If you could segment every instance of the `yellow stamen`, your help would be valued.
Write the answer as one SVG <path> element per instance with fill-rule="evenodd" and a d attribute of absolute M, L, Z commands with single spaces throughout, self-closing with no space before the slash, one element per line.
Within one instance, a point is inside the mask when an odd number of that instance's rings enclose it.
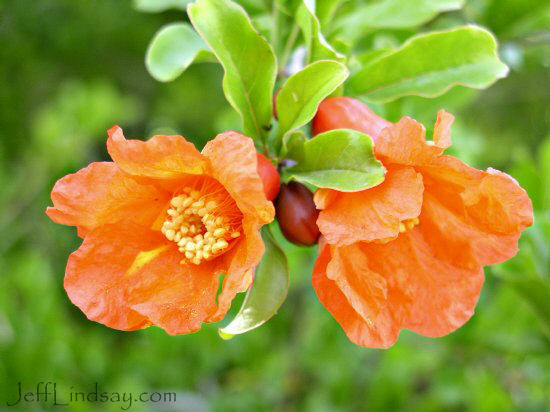
<path fill-rule="evenodd" d="M 224 235 L 226 232 L 227 231 L 226 228 L 219 228 L 215 230 L 213 234 L 214 237 L 218 238 Z"/>
<path fill-rule="evenodd" d="M 228 194 L 224 195 L 223 190 L 217 187 L 211 191 L 213 184 L 204 184 L 199 190 L 188 187 L 184 188 L 180 193 L 171 199 L 161 231 L 167 239 L 176 243 L 179 251 L 185 257 L 179 263 L 184 264 L 193 264 L 198 265 L 205 261 L 212 259 L 228 250 L 233 240 L 241 236 L 241 228 L 240 223 L 242 216 L 235 206 L 228 206 Z"/>

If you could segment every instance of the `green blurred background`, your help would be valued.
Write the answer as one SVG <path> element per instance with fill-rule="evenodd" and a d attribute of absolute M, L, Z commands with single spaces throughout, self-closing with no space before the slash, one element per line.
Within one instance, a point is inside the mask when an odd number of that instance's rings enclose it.
<path fill-rule="evenodd" d="M 217 325 L 208 325 L 194 335 L 173 337 L 156 328 L 130 333 L 118 332 L 88 321 L 69 301 L 62 287 L 67 256 L 80 245 L 75 230 L 52 223 L 44 213 L 54 181 L 94 161 L 106 159 L 106 130 L 116 123 L 123 127 L 128 137 L 139 138 L 162 132 L 182 134 L 200 146 L 221 130 L 239 127 L 238 119 L 225 102 L 221 88 L 222 69 L 216 64 L 196 64 L 174 83 L 157 84 L 144 69 L 144 54 L 150 38 L 165 23 L 185 19 L 185 14 L 174 10 L 152 15 L 135 10 L 130 0 L 6 0 L 0 1 L 0 360 L 0 410 L 38 410 L 54 408 L 41 402 L 9 408 L 5 401 L 15 401 L 18 381 L 30 390 L 40 381 L 56 381 L 60 390 L 93 391 L 96 381 L 104 391 L 176 391 L 177 403 L 133 404 L 130 410 L 311 410 L 316 411 L 393 410 L 550 411 L 550 5 L 548 1 L 498 0 L 470 0 L 462 11 L 444 14 L 428 24 L 429 28 L 447 27 L 473 21 L 489 28 L 500 40 L 502 57 L 512 69 L 509 76 L 484 92 L 456 88 L 438 99 L 405 98 L 375 109 L 394 121 L 405 113 L 422 121 L 429 130 L 440 107 L 457 114 L 452 152 L 478 168 L 495 167 L 510 173 L 528 190 L 536 208 L 536 225 L 522 237 L 520 255 L 506 264 L 486 269 L 487 280 L 474 318 L 451 336 L 433 340 L 404 332 L 397 344 L 386 352 L 355 347 L 316 298 L 309 278 L 316 253 L 286 244 L 292 267 L 290 296 L 276 316 L 261 328 L 227 342 L 217 336 Z M 75 402 L 67 408 L 74 411 L 119 410 L 128 404 Z M 397 41 L 403 34 L 387 31 L 371 41 Z M 242 297 L 233 304 L 232 313 L 238 309 Z"/>

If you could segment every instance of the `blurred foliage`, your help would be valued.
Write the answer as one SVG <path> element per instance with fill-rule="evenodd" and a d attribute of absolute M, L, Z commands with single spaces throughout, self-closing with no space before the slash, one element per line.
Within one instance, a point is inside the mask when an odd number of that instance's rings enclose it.
<path fill-rule="evenodd" d="M 182 133 L 200 146 L 221 130 L 239 127 L 239 120 L 226 103 L 220 86 L 223 73 L 218 64 L 195 64 L 172 84 L 157 83 L 145 72 L 144 51 L 155 32 L 166 23 L 187 20 L 183 11 L 169 10 L 156 14 L 138 12 L 130 0 L 4 0 L 0 5 L 0 77 L 5 80 L 0 88 L 0 208 L 0 409 L 16 395 L 17 381 L 30 389 L 41 381 L 55 381 L 63 390 L 92 390 L 95 382 L 107 391 L 178 391 L 177 404 L 134 405 L 131 410 L 312 410 L 316 411 L 397 410 L 545 411 L 550 403 L 550 328 L 545 322 L 550 298 L 544 294 L 550 280 L 550 85 L 550 58 L 549 1 L 536 0 L 470 0 L 462 11 L 450 11 L 424 24 L 431 29 L 472 22 L 485 25 L 500 38 L 502 57 L 512 67 L 509 76 L 484 92 L 456 88 L 436 99 L 408 97 L 373 108 L 393 121 L 406 114 L 424 122 L 430 134 L 439 107 L 456 113 L 452 153 L 480 168 L 492 166 L 510 173 L 531 193 L 537 213 L 537 224 L 522 237 L 519 257 L 507 263 L 487 270 L 487 281 L 473 320 L 452 335 L 434 340 L 407 333 L 388 351 L 368 350 L 354 346 L 316 298 L 309 277 L 316 253 L 290 245 L 276 234 L 288 253 L 292 276 L 289 298 L 268 325 L 227 342 L 218 337 L 216 324 L 190 336 L 170 337 L 157 328 L 124 334 L 90 322 L 69 301 L 62 287 L 66 258 L 80 244 L 74 230 L 51 223 L 44 213 L 54 181 L 92 161 L 108 159 L 105 148 L 106 130 L 118 122 L 130 137 L 145 137 L 157 132 Z M 408 29 L 379 31 L 362 41 L 394 46 L 411 33 Z M 72 403 L 69 411 L 120 410 L 119 404 Z M 262 21 L 262 2 L 241 2 L 256 7 L 255 20 Z M 49 405 L 33 403 L 22 406 L 21 410 L 42 410 Z M 234 303 L 229 320 L 240 306 L 243 296 Z"/>

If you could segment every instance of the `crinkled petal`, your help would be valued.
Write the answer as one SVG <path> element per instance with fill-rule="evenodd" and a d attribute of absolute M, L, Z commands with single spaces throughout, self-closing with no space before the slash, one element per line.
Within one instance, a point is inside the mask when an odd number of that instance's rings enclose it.
<path fill-rule="evenodd" d="M 471 270 L 459 268 L 434 256 L 420 229 L 414 229 L 387 243 L 359 243 L 356 249 L 344 248 L 337 248 L 340 255 L 350 254 L 347 258 L 348 263 L 358 259 L 359 263 L 344 265 L 337 265 L 339 272 L 330 273 L 330 261 L 323 270 L 324 260 L 320 259 L 315 267 L 314 284 L 322 302 L 342 326 L 351 340 L 356 344 L 369 347 L 389 347 L 397 340 L 399 330 L 406 329 L 428 337 L 439 337 L 450 333 L 464 324 L 473 314 L 484 280 L 483 272 L 480 266 Z M 380 291 L 371 285 L 381 285 L 380 277 L 386 281 L 386 299 L 382 301 Z M 342 288 L 343 281 L 330 283 L 318 272 L 324 272 L 327 279 L 344 278 L 348 285 Z M 378 312 L 364 310 L 373 306 L 373 301 L 378 308 Z M 342 304 L 342 296 L 347 300 L 348 305 Z M 359 286 L 363 282 L 367 282 L 369 286 Z M 336 259 L 334 252 L 330 259 Z M 372 290 L 377 292 L 371 297 Z"/>
<path fill-rule="evenodd" d="M 226 275 L 218 301 L 219 306 L 216 312 L 208 318 L 208 322 L 215 322 L 223 318 L 236 294 L 245 291 L 252 283 L 255 268 L 262 258 L 265 248 L 260 232 L 262 226 L 272 221 L 274 217 L 274 208 L 272 203 L 266 199 L 261 179 L 257 171 L 257 152 L 251 139 L 235 132 L 227 132 L 219 135 L 205 146 L 202 153 L 210 162 L 209 174 L 223 185 L 232 198 L 243 215 L 242 225 L 244 236 L 238 240 L 238 244 L 222 256 Z"/>
<path fill-rule="evenodd" d="M 438 113 L 436 122 L 434 128 L 434 134 L 433 139 L 435 146 L 440 148 L 444 150 L 452 145 L 451 136 L 451 126 L 455 119 L 453 115 L 441 109 Z"/>
<path fill-rule="evenodd" d="M 426 233 L 426 239 L 439 256 L 447 259 L 454 264 L 466 267 L 474 265 L 488 265 L 502 262 L 512 257 L 517 253 L 519 236 L 523 230 L 533 224 L 533 210 L 531 201 L 525 191 L 509 176 L 492 168 L 485 172 L 469 167 L 454 157 L 441 156 L 429 166 L 421 168 L 425 181 L 426 190 L 425 205 L 420 219 L 422 228 Z"/>
<path fill-rule="evenodd" d="M 323 209 L 320 213 L 317 223 L 321 232 L 330 244 L 345 245 L 360 241 L 372 241 L 378 239 L 389 239 L 398 235 L 400 221 L 417 217 L 420 213 L 422 203 L 423 189 L 422 176 L 411 167 L 403 167 L 389 166 L 385 181 L 376 187 L 364 191 L 351 193 L 341 193 L 328 189 L 320 189 L 315 195 L 315 201 L 318 208 Z"/>
<path fill-rule="evenodd" d="M 447 335 L 461 326 L 473 315 L 484 281 L 483 269 L 479 267 L 468 269 L 459 268 L 434 256 L 433 250 L 425 240 L 421 231 L 418 227 L 399 236 L 396 240 L 383 245 L 374 243 L 361 245 L 363 252 L 369 256 L 369 265 L 372 270 L 386 277 L 389 287 L 389 299 L 393 306 L 392 310 L 399 314 L 398 318 L 403 319 L 403 328 L 428 337 L 437 337 Z"/>
<path fill-rule="evenodd" d="M 271 222 L 274 217 L 274 205 L 266 199 L 261 179 L 257 171 L 257 153 L 252 139 L 235 132 L 224 132 L 206 144 L 202 152 L 205 157 L 209 159 L 211 165 L 209 174 L 221 183 L 235 201 L 238 207 L 244 215 L 252 215 L 265 224 Z"/>
<path fill-rule="evenodd" d="M 141 252 L 149 251 L 151 256 L 159 253 L 164 253 L 165 242 L 160 235 L 143 227 L 128 222 L 124 224 L 104 225 L 88 233 L 79 249 L 73 253 L 69 258 L 66 270 L 64 285 L 70 300 L 83 311 L 88 318 L 112 328 L 122 330 L 133 330 L 148 324 L 148 319 L 131 308 L 129 304 L 128 287 L 130 279 L 128 272 Z"/>
<path fill-rule="evenodd" d="M 169 199 L 169 195 L 160 191 L 154 186 L 135 179 L 122 171 L 113 162 L 94 163 L 74 174 L 68 175 L 58 180 L 53 189 L 51 195 L 54 206 L 48 208 L 46 212 L 51 219 L 58 223 L 71 226 L 77 226 L 81 235 L 102 225 L 116 222 L 125 219 L 147 226 L 152 224 Z"/>
<path fill-rule="evenodd" d="M 425 140 L 426 132 L 424 126 L 416 121 L 408 117 L 404 117 L 396 124 L 382 130 L 375 144 L 375 155 L 384 163 L 395 163 L 405 165 L 416 165 L 429 164 L 438 156 L 442 153 L 443 149 Z M 449 118 L 445 116 L 441 118 L 440 123 L 437 127 L 437 134 L 438 144 L 445 146 L 447 138 L 445 134 L 447 133 L 447 127 L 450 127 Z M 450 133 L 448 138 L 450 141 Z"/>
<path fill-rule="evenodd" d="M 326 268 L 327 277 L 335 282 L 346 297 L 351 305 L 358 314 L 369 323 L 380 313 L 382 307 L 387 299 L 387 283 L 385 278 L 374 272 L 369 269 L 367 256 L 362 253 L 358 243 L 348 246 L 331 248 L 331 259 Z"/>
<path fill-rule="evenodd" d="M 252 283 L 256 266 L 259 264 L 265 251 L 265 246 L 260 233 L 260 229 L 263 224 L 253 217 L 244 215 L 242 224 L 244 236 L 238 240 L 238 244 L 223 256 L 223 266 L 226 277 L 224 281 L 222 290 L 218 297 L 218 309 L 212 316 L 208 318 L 208 322 L 216 322 L 222 319 L 230 308 L 231 304 L 237 293 L 246 291 Z"/>
<path fill-rule="evenodd" d="M 65 280 L 65 287 L 72 302 L 76 305 L 92 320 L 120 330 L 132 330 L 154 325 L 162 328 L 172 335 L 190 333 L 199 330 L 202 324 L 217 308 L 216 297 L 223 271 L 217 260 L 198 265 L 180 264 L 182 257 L 177 248 L 157 232 L 131 222 L 122 224 L 107 225 L 88 233 L 81 247 L 69 257 Z"/>
<path fill-rule="evenodd" d="M 374 313 L 367 309 L 373 305 L 368 298 L 363 302 L 365 296 L 354 292 L 349 300 L 336 281 L 328 277 L 327 268 L 332 259 L 331 250 L 344 249 L 326 245 L 322 250 L 313 271 L 313 286 L 321 302 L 341 326 L 349 339 L 357 345 L 373 348 L 387 348 L 391 346 L 397 341 L 400 330 L 400 323 L 394 319 L 392 312 L 387 309 L 387 297 L 380 302 L 380 298 L 384 298 L 387 288 L 373 286 L 375 293 L 379 297 Z M 354 272 L 347 274 L 337 272 L 331 274 L 335 279 L 339 279 L 344 282 L 347 275 L 356 280 L 367 277 L 372 273 L 368 268 L 366 272 Z M 349 262 L 359 257 L 354 249 L 349 257 L 345 250 L 338 253 Z M 354 302 L 354 295 L 360 297 L 355 302 L 356 307 L 365 306 L 367 312 L 358 310 L 349 302 Z M 376 275 L 377 282 L 382 286 L 384 279 Z M 363 267 L 364 263 L 358 267 Z"/>
<path fill-rule="evenodd" d="M 456 266 L 466 268 L 473 268 L 502 262 L 514 256 L 517 252 L 520 232 L 512 234 L 501 234 L 486 232 L 471 223 L 464 214 L 459 214 L 447 208 L 435 197 L 426 192 L 419 228 L 423 233 L 426 241 L 431 247 L 436 256 L 447 261 Z"/>
<path fill-rule="evenodd" d="M 223 272 L 217 260 L 204 262 L 200 265 L 186 264 L 179 264 L 183 256 L 176 251 L 175 253 L 163 253 L 148 265 L 134 274 L 129 287 L 129 303 L 132 309 L 148 318 L 152 324 L 161 328 L 171 335 L 187 334 L 198 331 L 204 322 L 208 322 L 208 318 L 217 310 L 216 298 L 220 283 L 220 278 Z"/>
<path fill-rule="evenodd" d="M 188 142 L 181 136 L 155 136 L 146 141 L 134 140 L 126 140 L 120 127 L 116 126 L 108 131 L 107 149 L 110 155 L 117 165 L 126 172 L 133 175 L 162 179 L 173 179 L 180 178 L 188 174 L 201 174 L 205 172 L 207 167 L 207 162 L 193 144 Z"/>

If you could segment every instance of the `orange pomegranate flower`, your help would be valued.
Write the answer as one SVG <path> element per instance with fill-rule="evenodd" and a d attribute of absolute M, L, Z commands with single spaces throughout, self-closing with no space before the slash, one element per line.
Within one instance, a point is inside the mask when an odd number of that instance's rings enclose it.
<path fill-rule="evenodd" d="M 75 174 L 65 176 L 56 183 L 52 191 L 53 206 L 47 209 L 48 216 L 57 223 L 77 227 L 79 235 L 84 238 L 82 246 L 69 257 L 64 282 L 69 298 L 92 320 L 120 330 L 137 330 L 153 325 L 163 328 L 170 334 L 185 334 L 199 330 L 203 322 L 215 322 L 222 319 L 236 294 L 246 290 L 252 282 L 253 271 L 265 251 L 259 229 L 274 219 L 273 204 L 266 199 L 257 169 L 257 154 L 251 139 L 234 132 L 222 133 L 207 144 L 201 153 L 181 136 L 156 136 L 147 141 L 126 140 L 120 128 L 115 126 L 108 133 L 107 148 L 114 162 L 93 163 Z M 222 273 L 226 275 L 221 292 L 217 297 Z"/>
<path fill-rule="evenodd" d="M 395 343 L 401 330 L 406 329 L 428 337 L 439 337 L 450 333 L 464 324 L 473 314 L 484 281 L 483 266 L 499 263 L 512 257 L 518 252 L 518 240 L 522 231 L 533 224 L 532 204 L 527 194 L 510 176 L 491 168 L 485 172 L 469 167 L 456 158 L 441 154 L 451 143 L 451 127 L 454 117 L 442 110 L 438 114 L 432 141 L 425 141 L 425 127 L 407 116 L 394 125 L 378 117 L 360 102 L 347 98 L 328 99 L 321 105 L 314 123 L 314 133 L 344 127 L 368 133 L 373 137 L 376 155 L 387 169 L 386 180 L 377 187 L 352 194 L 322 189 L 315 194 L 316 205 L 321 211 L 317 223 L 325 239 L 313 275 L 313 284 L 322 303 L 332 314 L 355 344 L 368 347 L 387 348 Z"/>

